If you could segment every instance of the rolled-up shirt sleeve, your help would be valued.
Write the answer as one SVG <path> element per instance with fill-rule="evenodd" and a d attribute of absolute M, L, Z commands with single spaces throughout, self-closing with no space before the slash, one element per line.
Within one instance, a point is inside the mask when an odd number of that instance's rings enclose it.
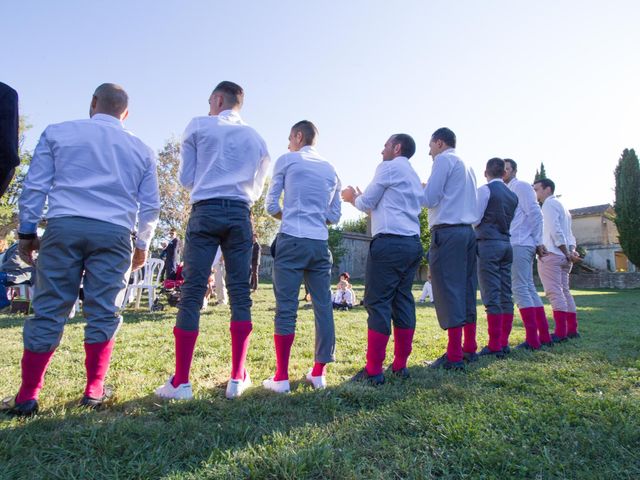
<path fill-rule="evenodd" d="M 193 118 L 187 126 L 183 134 L 181 149 L 181 159 L 179 167 L 179 181 L 182 186 L 188 190 L 192 190 L 195 181 L 195 177 L 197 154 L 197 118 Z"/>
<path fill-rule="evenodd" d="M 157 174 L 157 164 L 154 153 L 150 151 L 149 165 L 141 180 L 138 192 L 138 201 L 139 205 L 138 214 L 138 232 L 135 244 L 136 248 L 147 250 L 149 246 L 150 241 L 153 236 L 158 220 L 160 209 L 160 204 Z"/>
<path fill-rule="evenodd" d="M 424 205 L 430 208 L 437 207 L 444 195 L 444 189 L 446 181 L 449 175 L 450 165 L 446 159 L 440 156 L 436 156 L 433 163 L 431 174 L 424 189 Z"/>
<path fill-rule="evenodd" d="M 362 212 L 368 212 L 376 208 L 382 197 L 390 181 L 391 169 L 384 160 L 377 168 L 373 179 L 370 184 L 366 187 L 365 191 L 355 199 L 355 207 Z"/>
<path fill-rule="evenodd" d="M 41 136 L 39 141 L 35 149 L 24 183 L 22 192 L 19 199 L 19 233 L 35 233 L 37 229 L 37 225 L 42 215 L 47 195 L 52 187 L 55 170 L 55 164 L 52 151 L 47 136 L 47 130 L 45 130 Z"/>
<path fill-rule="evenodd" d="M 282 211 L 280 204 L 280 197 L 284 188 L 285 169 L 286 159 L 284 155 L 277 160 L 275 165 L 266 199 L 266 210 L 269 215 L 273 216 Z"/>
<path fill-rule="evenodd" d="M 337 224 L 341 217 L 341 200 L 340 196 L 341 188 L 341 184 L 340 180 L 336 175 L 336 187 L 331 201 L 329 207 L 327 214 L 327 222 L 331 224 Z"/>
<path fill-rule="evenodd" d="M 477 202 L 476 221 L 474 222 L 474 226 L 477 226 L 481 221 L 484 216 L 485 211 L 489 201 L 490 195 L 490 191 L 488 185 L 483 185 L 477 189 Z"/>

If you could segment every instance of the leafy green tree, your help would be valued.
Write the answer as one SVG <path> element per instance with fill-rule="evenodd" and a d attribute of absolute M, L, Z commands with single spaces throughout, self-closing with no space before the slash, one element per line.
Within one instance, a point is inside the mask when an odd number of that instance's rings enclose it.
<path fill-rule="evenodd" d="M 278 230 L 280 222 L 267 213 L 265 206 L 266 204 L 266 197 L 270 183 L 269 178 L 266 179 L 262 194 L 258 200 L 254 204 L 251 210 L 253 217 L 253 227 L 258 239 L 261 244 L 270 244 L 273 240 Z"/>
<path fill-rule="evenodd" d="M 328 246 L 333 258 L 333 263 L 334 267 L 339 265 L 341 258 L 345 255 L 346 250 L 342 244 L 343 232 L 342 228 L 338 226 L 330 225 L 328 229 Z"/>
<path fill-rule="evenodd" d="M 345 220 L 342 224 L 342 228 L 343 232 L 348 232 L 366 234 L 367 232 L 367 216 L 362 216 L 355 220 Z"/>
<path fill-rule="evenodd" d="M 625 149 L 615 169 L 615 203 L 614 207 L 616 214 L 615 222 L 618 229 L 620 245 L 630 261 L 640 267 L 640 168 L 639 161 L 634 149 Z"/>
<path fill-rule="evenodd" d="M 428 222 L 428 209 L 423 207 L 419 215 L 420 227 L 420 239 L 425 255 L 421 263 L 423 265 L 427 265 L 426 255 L 429 250 L 430 246 L 431 239 L 431 235 Z"/>
<path fill-rule="evenodd" d="M 534 183 L 539 180 L 548 178 L 547 177 L 545 168 L 543 162 L 541 162 L 540 170 L 536 170 L 536 173 L 534 179 Z"/>
<path fill-rule="evenodd" d="M 179 140 L 174 137 L 166 141 L 162 149 L 158 154 L 157 168 L 161 207 L 160 212 L 158 234 L 162 236 L 167 235 L 170 228 L 176 228 L 179 237 L 184 237 L 190 212 L 189 192 L 178 183 L 178 173 L 180 161 L 180 153 L 181 145 Z"/>
<path fill-rule="evenodd" d="M 19 147 L 20 165 L 16 168 L 14 176 L 5 193 L 0 200 L 0 238 L 4 238 L 18 227 L 18 200 L 21 193 L 28 168 L 32 158 L 32 152 L 24 149 L 25 134 L 32 126 L 28 124 L 25 116 L 20 116 L 19 123 Z"/>

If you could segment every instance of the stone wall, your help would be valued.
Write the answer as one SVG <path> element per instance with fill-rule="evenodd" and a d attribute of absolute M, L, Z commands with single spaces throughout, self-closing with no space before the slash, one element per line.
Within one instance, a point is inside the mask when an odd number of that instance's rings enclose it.
<path fill-rule="evenodd" d="M 594 274 L 579 274 L 570 276 L 570 285 L 572 289 L 599 289 L 603 288 L 620 289 L 625 289 L 640 288 L 640 273 L 636 272 L 632 273 L 626 272 L 603 272 Z"/>

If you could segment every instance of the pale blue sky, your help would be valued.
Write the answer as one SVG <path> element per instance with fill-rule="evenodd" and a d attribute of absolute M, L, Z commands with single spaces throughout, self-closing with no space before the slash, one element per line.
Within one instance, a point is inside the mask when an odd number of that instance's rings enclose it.
<path fill-rule="evenodd" d="M 472 164 L 481 185 L 485 161 L 494 156 L 514 158 L 519 164 L 520 178 L 530 180 L 542 160 L 567 206 L 574 208 L 613 201 L 613 170 L 624 147 L 640 148 L 639 114 L 640 110 L 640 1 L 513 1 L 444 0 L 295 2 L 291 1 L 107 1 L 3 1 L 0 7 L 0 79 L 19 90 L 22 111 L 34 127 L 28 134 L 27 146 L 32 149 L 46 124 L 87 116 L 91 93 L 102 82 L 119 82 L 130 94 L 130 116 L 125 125 L 158 151 L 168 137 L 180 135 L 191 117 L 208 113 L 208 94 L 220 80 L 234 80 L 246 89 L 243 117 L 264 136 L 274 160 L 285 151 L 290 126 L 300 119 L 311 119 L 320 129 L 319 149 L 335 166 L 344 184 L 365 186 L 372 178 L 383 144 L 391 133 L 405 132 L 414 136 L 419 147 L 412 162 L 424 182 L 432 168 L 427 145 L 430 134 L 441 125 L 451 127 L 458 135 L 458 152 Z M 354 208 L 345 205 L 344 217 L 358 216 Z"/>

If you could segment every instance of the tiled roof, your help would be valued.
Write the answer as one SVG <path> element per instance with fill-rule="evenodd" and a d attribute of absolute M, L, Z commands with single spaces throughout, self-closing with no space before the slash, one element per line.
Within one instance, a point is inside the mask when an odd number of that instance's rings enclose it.
<path fill-rule="evenodd" d="M 586 216 L 595 215 L 601 215 L 605 213 L 613 207 L 609 204 L 601 204 L 603 205 L 598 205 L 580 208 L 570 210 L 572 217 Z"/>

